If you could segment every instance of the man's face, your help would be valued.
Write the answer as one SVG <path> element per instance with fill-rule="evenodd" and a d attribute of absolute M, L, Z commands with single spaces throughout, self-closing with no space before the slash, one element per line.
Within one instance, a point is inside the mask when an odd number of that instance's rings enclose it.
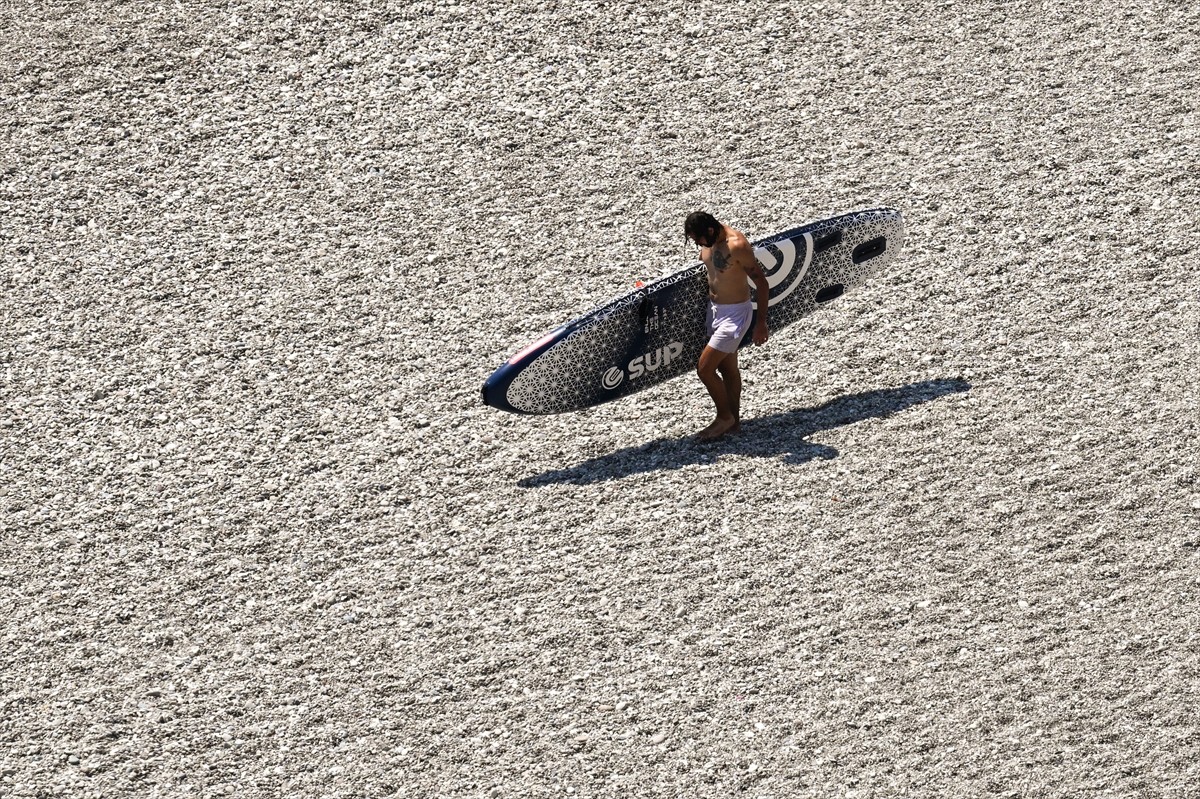
<path fill-rule="evenodd" d="M 705 233 L 695 235 L 693 238 L 694 243 L 701 247 L 711 247 L 715 242 L 716 236 L 715 231 L 710 227 Z"/>

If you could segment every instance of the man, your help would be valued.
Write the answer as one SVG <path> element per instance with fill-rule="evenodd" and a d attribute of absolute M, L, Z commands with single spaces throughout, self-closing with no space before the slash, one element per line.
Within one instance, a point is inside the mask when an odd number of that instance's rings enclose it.
<path fill-rule="evenodd" d="M 769 285 L 749 242 L 742 232 L 721 223 L 708 213 L 697 210 L 685 220 L 685 235 L 700 248 L 700 258 L 706 266 L 710 301 L 707 321 L 710 338 L 698 361 L 697 370 L 716 407 L 716 419 L 696 436 L 702 440 L 711 440 L 740 431 L 740 403 L 742 384 L 738 363 L 738 347 L 755 316 L 747 278 L 754 284 L 759 307 L 752 341 L 760 346 L 768 340 L 767 313 Z"/>

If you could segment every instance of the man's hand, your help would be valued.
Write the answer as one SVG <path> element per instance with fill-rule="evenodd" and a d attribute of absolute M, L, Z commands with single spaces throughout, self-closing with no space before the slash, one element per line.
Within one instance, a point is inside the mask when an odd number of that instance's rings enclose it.
<path fill-rule="evenodd" d="M 766 343 L 769 338 L 768 328 L 765 320 L 760 317 L 759 321 L 755 325 L 752 341 L 756 345 L 761 345 Z"/>

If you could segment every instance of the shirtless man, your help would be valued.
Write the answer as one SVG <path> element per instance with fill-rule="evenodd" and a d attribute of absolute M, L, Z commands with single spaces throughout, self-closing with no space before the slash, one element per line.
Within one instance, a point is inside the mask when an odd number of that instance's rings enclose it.
<path fill-rule="evenodd" d="M 716 407 L 716 419 L 696 436 L 703 441 L 740 431 L 740 403 L 742 384 L 738 363 L 738 347 L 755 316 L 747 278 L 754 284 L 757 297 L 764 300 L 770 295 L 768 282 L 744 234 L 719 222 L 707 212 L 698 211 L 689 215 L 685 222 L 685 235 L 700 248 L 700 258 L 706 266 L 710 300 L 707 323 L 711 337 L 698 360 L 697 370 Z M 759 346 L 768 340 L 767 304 L 760 301 L 752 341 Z"/>

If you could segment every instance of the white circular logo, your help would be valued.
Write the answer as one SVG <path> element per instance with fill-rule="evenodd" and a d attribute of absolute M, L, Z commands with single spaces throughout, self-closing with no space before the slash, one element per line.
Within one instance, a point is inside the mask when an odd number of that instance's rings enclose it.
<path fill-rule="evenodd" d="M 616 367 L 612 367 L 605 372 L 602 379 L 602 384 L 605 389 L 610 390 L 617 388 L 622 382 L 624 378 L 624 372 L 620 369 Z"/>
<path fill-rule="evenodd" d="M 803 262 L 798 270 L 793 274 L 798 255 L 795 240 L 786 239 L 764 247 L 755 248 L 754 254 L 762 267 L 772 293 L 768 305 L 772 307 L 789 295 L 799 286 L 811 263 L 813 246 L 811 233 L 804 233 L 805 250 Z M 785 287 L 776 294 L 776 290 L 781 284 Z M 752 281 L 748 281 L 752 287 Z"/>

